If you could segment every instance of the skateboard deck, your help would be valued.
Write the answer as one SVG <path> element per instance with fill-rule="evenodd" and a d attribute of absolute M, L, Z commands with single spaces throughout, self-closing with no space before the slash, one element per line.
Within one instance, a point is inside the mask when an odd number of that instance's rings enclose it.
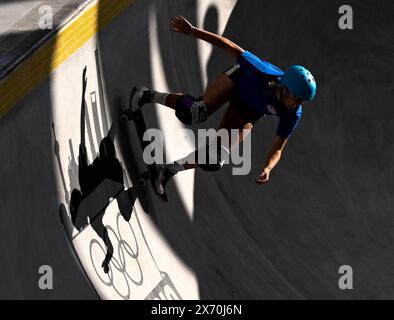
<path fill-rule="evenodd" d="M 142 151 L 141 154 L 141 159 L 144 150 L 149 146 L 150 142 L 143 139 L 144 135 L 147 130 L 147 126 L 142 112 L 141 108 L 135 111 L 133 111 L 131 103 L 132 103 L 132 98 L 135 93 L 136 89 L 135 87 L 131 92 L 130 99 L 130 104 L 129 108 L 125 110 L 121 117 L 121 122 L 125 124 L 132 120 L 134 124 Z M 160 198 L 166 202 L 168 201 L 167 195 L 165 193 L 161 195 L 156 191 L 155 184 L 155 180 L 158 175 L 158 169 L 155 163 L 151 164 L 147 164 L 144 162 L 146 169 L 140 176 L 138 180 L 138 185 L 143 188 L 147 188 L 147 181 L 150 181 L 153 190 Z"/>

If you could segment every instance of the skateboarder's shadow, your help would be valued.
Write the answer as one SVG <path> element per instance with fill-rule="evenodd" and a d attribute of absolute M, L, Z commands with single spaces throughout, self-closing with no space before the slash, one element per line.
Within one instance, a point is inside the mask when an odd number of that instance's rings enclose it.
<path fill-rule="evenodd" d="M 121 163 L 116 157 L 116 152 L 113 140 L 117 131 L 117 127 L 113 125 L 106 136 L 100 143 L 98 156 L 89 164 L 85 140 L 85 124 L 86 102 L 84 98 L 86 89 L 86 67 L 83 73 L 83 91 L 81 107 L 81 141 L 79 149 L 78 177 L 80 188 L 72 190 L 69 208 L 72 224 L 78 231 L 82 231 L 90 224 L 99 237 L 103 240 L 107 248 L 107 252 L 104 260 L 102 266 L 106 274 L 109 270 L 109 263 L 113 255 L 113 246 L 109 237 L 107 229 L 103 222 L 105 211 L 112 201 L 117 201 L 119 210 L 125 221 L 129 222 L 135 201 L 138 196 L 135 188 L 125 188 L 123 169 Z"/>
<path fill-rule="evenodd" d="M 70 207 L 71 220 L 75 228 L 80 231 L 90 224 L 97 234 L 104 242 L 107 248 L 106 256 L 103 262 L 104 271 L 108 273 L 108 266 L 113 254 L 113 246 L 108 236 L 108 232 L 103 222 L 105 211 L 112 199 L 116 199 L 120 212 L 126 222 L 130 220 L 134 204 L 137 194 L 133 188 L 124 189 L 123 170 L 119 161 L 116 157 L 114 144 L 108 136 L 100 142 L 100 152 L 98 157 L 94 160 L 92 164 L 88 165 L 84 146 L 81 144 L 80 148 L 79 163 L 79 176 L 80 190 L 74 189 L 71 194 Z"/>

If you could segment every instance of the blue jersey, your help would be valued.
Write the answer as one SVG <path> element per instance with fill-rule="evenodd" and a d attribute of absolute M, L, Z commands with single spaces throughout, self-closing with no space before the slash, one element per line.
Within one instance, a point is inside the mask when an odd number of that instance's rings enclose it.
<path fill-rule="evenodd" d="M 277 130 L 277 135 L 285 139 L 289 138 L 298 124 L 302 114 L 302 106 L 292 109 L 287 108 L 284 104 L 279 101 L 267 84 L 271 81 L 279 82 L 280 78 L 283 74 L 282 70 L 268 62 L 261 59 L 246 50 L 237 61 L 242 70 L 242 74 L 236 82 L 236 87 L 238 98 L 247 108 L 251 108 L 256 115 L 261 116 L 273 115 L 280 118 Z"/>

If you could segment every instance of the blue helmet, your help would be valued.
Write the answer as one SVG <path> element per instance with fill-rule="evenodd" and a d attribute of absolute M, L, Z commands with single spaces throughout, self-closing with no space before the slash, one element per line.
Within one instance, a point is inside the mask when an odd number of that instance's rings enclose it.
<path fill-rule="evenodd" d="M 312 101 L 316 93 L 316 82 L 312 74 L 305 68 L 301 66 L 296 65 L 291 67 L 286 71 L 284 73 L 280 80 L 280 84 L 286 86 L 292 94 L 305 101 Z"/>

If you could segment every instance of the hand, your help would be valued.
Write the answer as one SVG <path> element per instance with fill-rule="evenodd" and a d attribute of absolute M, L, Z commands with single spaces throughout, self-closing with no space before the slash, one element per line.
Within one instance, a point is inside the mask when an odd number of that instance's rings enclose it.
<path fill-rule="evenodd" d="M 86 77 L 87 71 L 87 66 L 85 66 L 83 70 L 82 81 L 82 85 L 83 93 L 87 92 L 86 91 L 87 83 L 87 75 Z"/>
<path fill-rule="evenodd" d="M 102 267 L 105 273 L 108 274 L 109 272 L 109 261 L 106 259 L 105 259 L 102 264 Z"/>
<path fill-rule="evenodd" d="M 259 177 L 256 181 L 257 184 L 265 184 L 269 181 L 270 175 L 271 170 L 269 168 L 265 168 L 261 173 Z"/>
<path fill-rule="evenodd" d="M 173 31 L 184 34 L 189 35 L 191 34 L 194 28 L 193 25 L 182 16 L 176 16 L 171 19 L 171 26 Z"/>

